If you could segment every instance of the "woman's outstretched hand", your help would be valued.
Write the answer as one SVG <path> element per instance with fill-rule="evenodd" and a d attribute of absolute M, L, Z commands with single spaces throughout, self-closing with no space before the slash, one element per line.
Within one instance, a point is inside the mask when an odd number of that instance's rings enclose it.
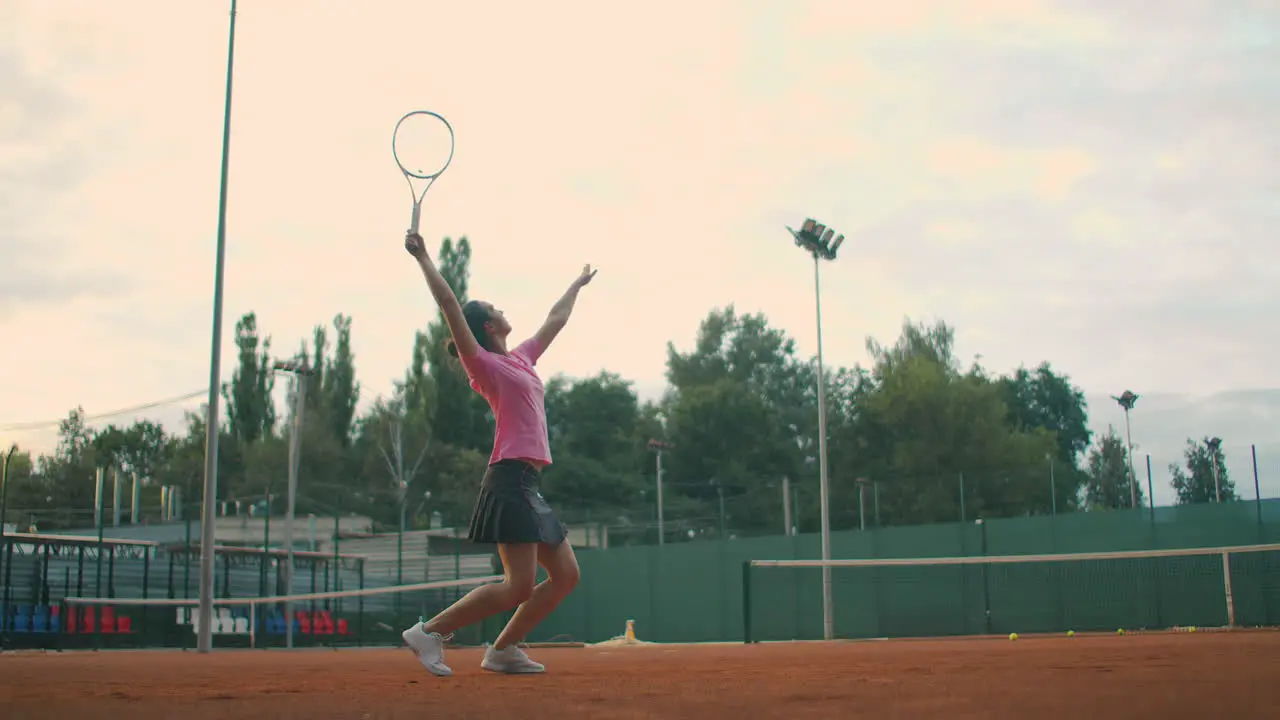
<path fill-rule="evenodd" d="M 424 241 L 420 234 L 411 231 L 407 231 L 405 237 L 405 248 L 408 253 L 416 259 L 420 259 L 426 255 L 426 250 Z"/>
<path fill-rule="evenodd" d="M 584 267 L 581 274 L 575 282 L 576 287 L 583 287 L 590 283 L 598 270 L 593 270 L 589 264 L 583 266 Z"/>

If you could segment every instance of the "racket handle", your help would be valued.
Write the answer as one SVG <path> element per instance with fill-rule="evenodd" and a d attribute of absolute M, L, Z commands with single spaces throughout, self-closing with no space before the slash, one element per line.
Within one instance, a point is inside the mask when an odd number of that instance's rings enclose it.
<path fill-rule="evenodd" d="M 415 203 L 412 211 L 410 227 L 410 232 L 417 233 L 419 229 L 421 205 Z"/>

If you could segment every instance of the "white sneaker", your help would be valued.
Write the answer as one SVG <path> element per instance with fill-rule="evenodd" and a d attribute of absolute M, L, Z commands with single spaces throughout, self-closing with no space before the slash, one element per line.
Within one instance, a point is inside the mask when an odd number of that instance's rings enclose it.
<path fill-rule="evenodd" d="M 481 665 L 483 669 L 494 672 L 510 674 L 523 674 L 542 673 L 545 669 L 542 664 L 533 661 L 515 644 L 508 646 L 502 650 L 498 650 L 491 646 L 486 649 Z"/>
<path fill-rule="evenodd" d="M 427 633 L 423 631 L 421 622 L 403 632 L 402 637 L 409 648 L 428 671 L 437 676 L 450 676 L 453 672 L 443 661 L 443 650 L 444 638 L 437 633 Z"/>

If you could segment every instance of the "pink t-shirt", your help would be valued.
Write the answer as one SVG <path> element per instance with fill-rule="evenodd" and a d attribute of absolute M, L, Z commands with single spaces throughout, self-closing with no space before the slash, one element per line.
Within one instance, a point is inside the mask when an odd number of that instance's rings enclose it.
<path fill-rule="evenodd" d="M 535 338 L 530 338 L 511 351 L 506 356 L 480 349 L 477 355 L 461 358 L 472 388 L 487 400 L 494 414 L 496 427 L 494 446 L 490 460 L 491 464 L 503 459 L 527 459 L 546 464 L 551 464 L 544 400 L 544 387 L 534 367 L 543 350 Z"/>

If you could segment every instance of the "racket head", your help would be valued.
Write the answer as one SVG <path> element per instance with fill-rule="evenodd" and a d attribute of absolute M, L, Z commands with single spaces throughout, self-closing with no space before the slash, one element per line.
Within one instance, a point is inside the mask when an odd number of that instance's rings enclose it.
<path fill-rule="evenodd" d="M 451 162 L 454 151 L 454 133 L 451 125 L 441 114 L 426 110 L 417 110 L 405 114 L 396 124 L 393 134 L 393 156 L 403 173 L 408 177 L 427 180 L 433 180 L 444 172 Z"/>

